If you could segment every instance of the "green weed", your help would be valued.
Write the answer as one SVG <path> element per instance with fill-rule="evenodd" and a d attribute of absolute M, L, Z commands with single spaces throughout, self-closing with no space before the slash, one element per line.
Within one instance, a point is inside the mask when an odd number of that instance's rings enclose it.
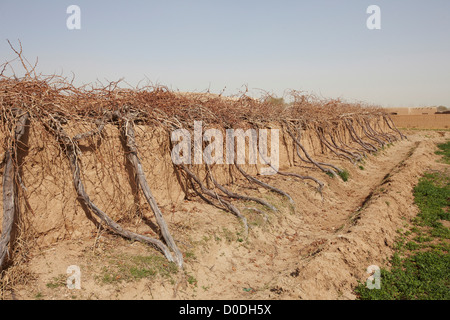
<path fill-rule="evenodd" d="M 53 277 L 51 281 L 46 284 L 46 287 L 51 289 L 55 289 L 57 288 L 66 286 L 67 276 L 63 274 L 60 275 L 56 277 Z"/>
<path fill-rule="evenodd" d="M 348 181 L 349 176 L 349 172 L 345 169 L 339 172 L 338 173 L 338 174 L 344 182 Z"/>
<path fill-rule="evenodd" d="M 151 278 L 157 275 L 169 278 L 178 271 L 176 264 L 172 262 L 168 262 L 164 257 L 155 255 L 145 256 L 136 256 L 120 254 L 120 255 L 111 256 L 109 257 L 107 266 L 102 268 L 101 275 L 96 278 L 103 284 L 111 284 L 118 283 L 123 281 L 127 282 L 134 281 L 145 278 Z"/>
<path fill-rule="evenodd" d="M 450 258 L 449 251 L 450 245 L 448 241 L 450 233 L 450 229 L 443 226 L 441 220 L 450 220 L 448 209 L 450 205 L 450 176 L 445 173 L 426 173 L 414 189 L 415 202 L 420 210 L 409 231 L 398 230 L 401 235 L 394 246 L 396 251 L 391 259 L 391 269 L 381 268 L 381 289 L 368 289 L 365 283 L 360 283 L 355 291 L 359 298 L 365 300 L 450 300 Z M 408 242 L 407 237 L 412 234 L 416 236 Z"/>
<path fill-rule="evenodd" d="M 441 144 L 438 144 L 438 148 L 441 149 L 435 152 L 435 153 L 443 156 L 442 161 L 447 164 L 450 164 L 450 140 L 445 143 Z"/>

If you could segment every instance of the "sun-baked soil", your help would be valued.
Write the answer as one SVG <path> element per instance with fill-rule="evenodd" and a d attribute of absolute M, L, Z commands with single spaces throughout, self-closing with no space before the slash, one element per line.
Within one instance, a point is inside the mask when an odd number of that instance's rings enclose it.
<path fill-rule="evenodd" d="M 6 298 L 13 299 L 355 299 L 353 289 L 358 280 L 365 281 L 368 275 L 365 270 L 371 265 L 385 266 L 392 252 L 398 229 L 404 227 L 417 212 L 413 202 L 412 189 L 424 171 L 446 167 L 436 161 L 436 144 L 450 138 L 450 132 L 405 132 L 409 139 L 400 141 L 375 155 L 369 156 L 362 169 L 347 162 L 337 162 L 351 173 L 347 182 L 323 174 L 311 168 L 290 167 L 288 171 L 312 174 L 325 182 L 322 198 L 313 184 L 282 176 L 271 177 L 271 184 L 281 187 L 291 195 L 296 203 L 295 214 L 282 198 L 264 190 L 253 191 L 276 205 L 280 210 L 276 213 L 268 212 L 268 221 L 249 211 L 245 211 L 252 227 L 248 239 L 243 239 L 241 224 L 233 215 L 206 204 L 197 199 L 181 202 L 174 207 L 164 206 L 163 211 L 173 235 L 186 256 L 184 270 L 166 277 L 158 275 L 132 281 L 102 281 L 111 259 L 128 259 L 133 256 L 157 255 L 155 250 L 140 243 L 132 243 L 105 231 L 93 232 L 90 237 L 77 240 L 62 240 L 49 246 L 38 246 L 32 249 L 26 267 L 34 276 L 27 285 L 16 286 Z M 67 279 L 66 269 L 71 265 L 78 265 L 81 271 L 81 289 L 68 289 L 64 284 L 54 285 L 57 279 Z M 140 217 L 129 222 L 128 227 L 133 230 L 151 233 Z"/>

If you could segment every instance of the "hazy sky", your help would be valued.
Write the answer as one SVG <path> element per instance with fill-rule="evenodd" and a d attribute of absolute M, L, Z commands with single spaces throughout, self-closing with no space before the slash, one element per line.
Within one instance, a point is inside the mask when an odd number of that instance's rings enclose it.
<path fill-rule="evenodd" d="M 134 87 L 141 80 L 149 79 L 153 84 L 165 85 L 175 90 L 220 92 L 225 88 L 225 95 L 237 94 L 246 84 L 252 94 L 258 95 L 261 89 L 282 96 L 285 89 L 296 89 L 328 98 L 342 98 L 349 101 L 361 101 L 388 106 L 450 105 L 450 0 L 419 1 L 415 0 L 312 0 L 308 1 L 214 0 L 105 1 L 101 0 L 43 1 L 0 0 L 0 64 L 15 57 L 6 39 L 17 45 L 20 38 L 27 59 L 33 62 L 39 57 L 38 71 L 47 74 L 76 75 L 76 84 L 113 81 L 123 78 Z M 366 10 L 369 5 L 378 5 L 381 9 L 381 30 L 369 30 L 366 26 L 367 15 Z M 66 27 L 67 7 L 74 4 L 81 8 L 81 30 L 70 30 Z"/>

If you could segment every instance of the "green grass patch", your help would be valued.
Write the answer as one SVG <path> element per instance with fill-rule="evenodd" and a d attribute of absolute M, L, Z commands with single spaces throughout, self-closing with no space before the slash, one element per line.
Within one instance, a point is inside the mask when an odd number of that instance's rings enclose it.
<path fill-rule="evenodd" d="M 347 182 L 350 175 L 349 172 L 345 169 L 338 172 L 337 171 L 337 176 L 341 177 L 342 180 L 346 182 L 346 180 Z M 332 178 L 336 177 L 335 176 L 335 174 L 333 172 L 329 171 L 326 172 L 326 174 Z"/>
<path fill-rule="evenodd" d="M 450 164 L 450 140 L 445 143 L 441 144 L 438 144 L 438 146 L 439 150 L 435 152 L 436 154 L 441 155 L 443 156 L 442 161 L 447 164 Z"/>
<path fill-rule="evenodd" d="M 67 277 L 68 277 L 67 275 L 63 274 L 60 275 L 56 277 L 53 277 L 51 281 L 47 283 L 46 282 L 46 287 L 52 289 L 54 289 L 66 286 Z"/>
<path fill-rule="evenodd" d="M 103 284 L 111 284 L 118 283 L 123 281 L 127 282 L 139 280 L 145 278 L 151 278 L 159 275 L 171 279 L 172 275 L 177 273 L 178 269 L 175 263 L 166 261 L 168 260 L 164 257 L 155 255 L 143 256 L 137 256 L 122 254 L 117 255 L 112 255 L 108 257 L 106 266 L 102 269 L 101 274 L 96 278 Z"/>
<path fill-rule="evenodd" d="M 334 174 L 331 172 L 327 171 L 326 174 L 332 178 L 334 178 Z"/>
<path fill-rule="evenodd" d="M 442 223 L 438 220 L 450 220 L 450 213 L 448 210 L 450 195 L 450 177 L 441 173 L 427 173 L 420 179 L 418 184 L 414 189 L 415 202 L 420 211 L 415 222 L 419 226 L 428 226 L 434 228 L 442 228 Z"/>
<path fill-rule="evenodd" d="M 42 293 L 40 292 L 38 292 L 34 297 L 35 300 L 43 300 L 44 297 Z"/>
<path fill-rule="evenodd" d="M 450 254 L 434 250 L 432 251 L 418 252 L 407 258 L 401 258 L 397 253 L 392 259 L 392 265 L 391 270 L 381 269 L 381 289 L 367 289 L 364 283 L 357 287 L 356 291 L 360 299 L 365 300 L 444 300 L 450 299 L 450 273 L 448 272 L 450 265 Z"/>
<path fill-rule="evenodd" d="M 198 281 L 197 280 L 195 277 L 189 274 L 186 274 L 187 278 L 187 281 L 190 285 L 197 286 Z"/>
<path fill-rule="evenodd" d="M 450 229 L 443 225 L 442 220 L 450 220 L 449 208 L 450 204 L 450 175 L 446 172 L 434 172 L 425 174 L 414 189 L 415 202 L 420 210 L 409 231 L 398 230 L 400 235 L 395 246 L 396 251 L 391 260 L 391 269 L 381 268 L 381 289 L 368 289 L 365 283 L 360 283 L 355 291 L 359 299 L 366 300 L 450 300 L 450 257 L 449 253 L 450 245 L 449 241 Z"/>
<path fill-rule="evenodd" d="M 350 175 L 348 171 L 345 169 L 340 172 L 338 172 L 338 174 L 344 182 L 348 181 L 349 175 Z"/>

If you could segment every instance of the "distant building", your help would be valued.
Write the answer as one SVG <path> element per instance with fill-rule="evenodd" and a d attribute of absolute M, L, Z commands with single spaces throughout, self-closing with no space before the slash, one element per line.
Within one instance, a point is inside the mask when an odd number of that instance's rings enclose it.
<path fill-rule="evenodd" d="M 386 110 L 389 114 L 394 115 L 429 115 L 434 114 L 438 111 L 436 107 L 419 107 L 417 108 L 386 108 Z"/>

